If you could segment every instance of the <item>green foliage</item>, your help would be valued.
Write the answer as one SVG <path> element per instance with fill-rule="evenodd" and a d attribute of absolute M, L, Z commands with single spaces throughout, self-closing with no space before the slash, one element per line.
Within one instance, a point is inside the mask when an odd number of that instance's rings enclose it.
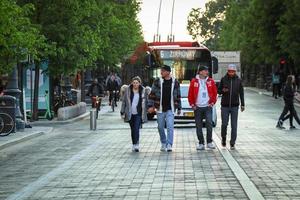
<path fill-rule="evenodd" d="M 288 54 L 292 60 L 299 64 L 300 56 L 300 41 L 299 37 L 300 29 L 300 20 L 299 22 L 300 16 L 300 1 L 296 0 L 284 0 L 283 3 L 286 10 L 285 11 L 280 17 L 280 18 L 277 23 L 278 23 L 280 31 L 279 30 L 278 39 L 279 39 L 282 50 Z"/>
<path fill-rule="evenodd" d="M 121 1 L 107 0 L 18 0 L 17 5 L 14 1 L 6 0 L 2 0 L 0 10 L 1 17 L 0 22 L 0 56 L 1 70 L 6 71 L 21 58 L 29 53 L 36 59 L 45 58 L 49 59 L 50 72 L 54 75 L 67 74 L 88 68 L 114 65 L 119 63 L 136 45 L 142 41 L 141 26 L 137 19 L 137 13 L 139 10 L 139 4 L 134 0 Z"/>
<path fill-rule="evenodd" d="M 204 12 L 200 8 L 192 9 L 188 17 L 188 23 L 187 28 L 190 34 L 191 36 L 192 34 L 193 39 L 197 39 L 201 41 L 207 46 L 211 48 L 217 49 L 218 45 L 219 34 L 221 30 L 223 19 L 224 21 L 224 14 L 227 4 L 227 0 L 216 0 L 214 1 L 209 1 L 205 6 L 206 8 Z"/>
<path fill-rule="evenodd" d="M 26 59 L 27 54 L 31 54 L 33 57 L 38 58 L 41 53 L 40 50 L 46 50 L 48 47 L 45 42 L 45 37 L 41 35 L 39 29 L 29 21 L 31 20 L 27 17 L 30 13 L 34 12 L 34 7 L 30 4 L 23 6 L 18 6 L 15 1 L 11 0 L 1 0 L 0 3 L 0 61 L 0 74 L 8 73 L 16 66 L 17 62 Z"/>
<path fill-rule="evenodd" d="M 300 31 L 300 23 L 298 19 L 300 18 L 300 2 L 296 0 L 243 0 L 231 0 L 223 2 L 217 0 L 207 3 L 205 12 L 202 12 L 198 9 L 193 9 L 190 14 L 188 22 L 189 24 L 188 28 L 191 35 L 195 38 L 203 38 L 207 45 L 214 50 L 242 50 L 242 58 L 244 62 L 252 64 L 278 64 L 280 57 L 284 56 L 288 56 L 294 63 L 298 61 L 300 57 L 300 41 L 298 36 Z M 225 18 L 214 18 L 222 13 Z"/>

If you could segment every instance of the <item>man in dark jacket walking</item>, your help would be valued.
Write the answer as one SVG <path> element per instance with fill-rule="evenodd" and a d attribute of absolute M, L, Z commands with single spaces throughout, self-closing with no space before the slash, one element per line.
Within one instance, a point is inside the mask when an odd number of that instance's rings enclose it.
<path fill-rule="evenodd" d="M 181 101 L 180 84 L 177 79 L 171 76 L 171 66 L 164 65 L 161 69 L 161 78 L 156 79 L 153 84 L 149 98 L 149 107 L 148 112 L 153 113 L 156 109 L 158 128 L 160 136 L 161 146 L 161 151 L 165 151 L 167 149 L 168 152 L 172 151 L 173 140 L 174 130 L 174 116 L 176 109 L 179 115 L 181 111 Z M 167 127 L 167 137 L 165 131 L 165 124 Z"/>
<path fill-rule="evenodd" d="M 222 146 L 226 148 L 226 141 L 227 129 L 229 118 L 229 114 L 231 118 L 231 134 L 230 147 L 232 150 L 235 149 L 235 144 L 237 136 L 237 129 L 238 113 L 240 102 L 241 100 L 241 109 L 242 113 L 245 109 L 244 94 L 244 89 L 242 84 L 242 80 L 237 76 L 236 71 L 236 65 L 231 63 L 228 67 L 228 73 L 222 78 L 218 90 L 218 94 L 222 94 L 221 107 L 221 111 L 222 125 L 221 130 L 222 142 Z"/>

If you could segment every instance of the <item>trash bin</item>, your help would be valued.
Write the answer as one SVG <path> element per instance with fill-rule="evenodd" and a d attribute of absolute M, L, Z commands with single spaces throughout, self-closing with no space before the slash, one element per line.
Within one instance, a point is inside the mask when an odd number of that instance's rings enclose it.
<path fill-rule="evenodd" d="M 16 98 L 12 96 L 7 95 L 3 95 L 5 96 L 0 97 L 0 116 L 1 120 L 0 133 L 8 133 L 15 132 L 16 126 L 16 117 L 15 113 L 16 105 Z"/>

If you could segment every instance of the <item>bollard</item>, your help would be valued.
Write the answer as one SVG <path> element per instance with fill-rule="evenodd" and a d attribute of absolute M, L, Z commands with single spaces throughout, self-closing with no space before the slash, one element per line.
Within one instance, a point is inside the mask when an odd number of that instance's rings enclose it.
<path fill-rule="evenodd" d="M 96 115 L 97 111 L 96 113 L 96 109 L 92 109 L 90 112 L 90 130 L 96 130 L 97 126 Z"/>

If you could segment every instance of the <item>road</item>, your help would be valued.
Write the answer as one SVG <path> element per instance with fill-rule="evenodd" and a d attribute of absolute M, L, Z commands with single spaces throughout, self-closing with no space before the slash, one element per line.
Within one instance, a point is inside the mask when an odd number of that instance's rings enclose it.
<path fill-rule="evenodd" d="M 53 132 L 1 150 L 0 155 L 0 199 L 129 199 L 260 199 L 300 199 L 300 130 L 279 130 L 275 128 L 276 122 L 283 107 L 282 101 L 246 90 L 246 111 L 240 115 L 236 150 L 232 151 L 220 147 L 220 117 L 215 131 L 214 139 L 219 148 L 213 150 L 197 151 L 195 147 L 197 142 L 195 128 L 176 128 L 175 133 L 173 153 L 160 152 L 160 145 L 156 122 L 152 121 L 144 125 L 141 131 L 141 153 L 131 153 L 131 142 L 129 126 L 120 119 L 119 112 L 112 113 L 106 107 L 99 118 L 97 131 L 89 131 L 89 118 L 73 124 L 55 126 Z"/>

